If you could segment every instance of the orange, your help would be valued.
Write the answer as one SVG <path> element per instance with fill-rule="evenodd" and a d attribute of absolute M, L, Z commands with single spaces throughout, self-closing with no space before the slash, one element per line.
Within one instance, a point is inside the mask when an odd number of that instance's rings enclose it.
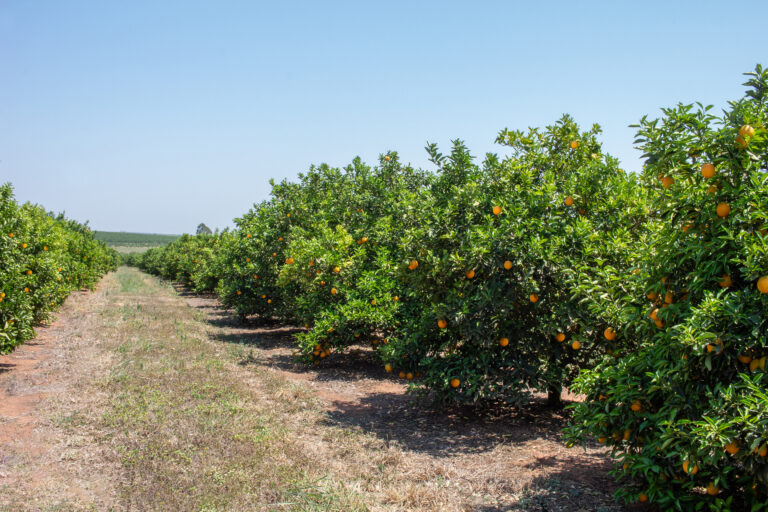
<path fill-rule="evenodd" d="M 511 261 L 507 260 L 506 260 L 503 265 L 506 270 L 510 270 L 511 269 L 513 265 Z"/>
<path fill-rule="evenodd" d="M 384 157 L 384 160 L 388 162 L 391 160 L 391 157 L 388 155 Z"/>
<path fill-rule="evenodd" d="M 251 261 L 250 258 L 246 258 L 246 262 L 250 262 Z"/>
<path fill-rule="evenodd" d="M 394 296 L 393 299 L 393 301 L 397 302 L 399 301 L 399 297 L 398 296 Z"/>
<path fill-rule="evenodd" d="M 768 292 L 768 276 L 764 276 L 760 278 L 759 278 L 757 282 L 757 287 L 759 291 L 763 294 L 767 294 Z"/>
<path fill-rule="evenodd" d="M 749 364 L 752 360 L 752 357 L 748 355 L 744 354 L 740 354 L 739 356 L 738 354 L 738 359 L 741 363 L 745 364 Z"/>
<path fill-rule="evenodd" d="M 727 443 L 725 447 L 726 452 L 727 452 L 732 455 L 736 454 L 740 451 L 740 447 L 738 442 L 736 441 L 732 441 L 728 443 Z"/>
<path fill-rule="evenodd" d="M 740 135 L 739 134 L 736 138 L 736 142 L 738 146 L 742 149 L 746 148 L 747 144 L 746 140 Z"/>
<path fill-rule="evenodd" d="M 458 378 L 454 378 L 450 380 L 450 386 L 455 389 L 459 387 L 461 382 L 460 381 Z"/>
<path fill-rule="evenodd" d="M 247 238 L 251 238 L 251 234 L 247 234 L 246 236 Z"/>
<path fill-rule="evenodd" d="M 22 248 L 27 248 L 27 243 L 23 243 L 22 246 Z"/>
<path fill-rule="evenodd" d="M 660 180 L 663 187 L 668 189 L 669 188 L 674 184 L 674 180 L 672 177 L 666 176 L 667 177 L 662 177 Z"/>
<path fill-rule="evenodd" d="M 333 270 L 335 274 L 340 272 L 340 267 L 336 266 L 335 266 Z"/>
<path fill-rule="evenodd" d="M 768 456 L 768 445 L 763 444 L 759 449 L 758 452 L 757 452 L 759 456 L 764 458 Z"/>
<path fill-rule="evenodd" d="M 331 288 L 330 293 L 334 295 L 337 294 L 337 290 L 334 286 L 334 288 Z"/>
<path fill-rule="evenodd" d="M 500 346 L 505 347 L 509 344 L 509 342 L 508 338 L 504 337 L 505 338 L 501 338 L 499 342 Z"/>
<path fill-rule="evenodd" d="M 253 275 L 254 279 L 258 279 L 258 275 L 254 275 L 254 277 Z"/>
<path fill-rule="evenodd" d="M 413 270 L 417 268 L 419 266 L 419 262 L 415 259 L 411 261 L 409 265 L 409 269 Z"/>
<path fill-rule="evenodd" d="M 718 204 L 716 208 L 716 212 L 719 217 L 724 218 L 728 216 L 731 210 L 731 208 L 729 204 L 724 202 L 722 202 Z"/>
<path fill-rule="evenodd" d="M 683 470 L 686 475 L 689 474 L 694 475 L 698 472 L 699 468 L 695 463 L 693 466 L 690 470 L 690 473 L 689 470 L 690 465 L 688 460 L 685 460 L 683 464 Z"/>
<path fill-rule="evenodd" d="M 556 336 L 556 340 L 559 342 L 563 342 L 565 339 L 565 334 L 563 333 L 558 333 Z"/>
<path fill-rule="evenodd" d="M 654 322 L 657 328 L 662 328 L 664 327 L 664 323 L 661 319 L 657 318 Z"/>
<path fill-rule="evenodd" d="M 683 232 L 686 233 L 695 226 L 692 224 L 687 224 L 683 226 Z"/>
<path fill-rule="evenodd" d="M 639 502 L 643 503 L 648 501 L 648 497 L 646 493 L 641 493 L 638 497 L 638 502 Z"/>
<path fill-rule="evenodd" d="M 714 165 L 710 163 L 706 163 L 702 165 L 701 169 L 701 173 L 704 178 L 709 179 L 715 176 L 716 172 Z"/>
<path fill-rule="evenodd" d="M 362 237 L 361 240 L 361 242 L 366 243 L 368 240 L 368 238 L 366 237 Z"/>
<path fill-rule="evenodd" d="M 652 291 L 647 294 L 647 298 L 652 301 L 653 301 L 657 300 L 658 296 L 658 293 Z"/>
<path fill-rule="evenodd" d="M 241 291 L 239 290 L 235 293 L 237 293 L 237 295 L 241 295 Z"/>
<path fill-rule="evenodd" d="M 575 141 L 571 141 L 570 146 L 573 149 L 577 149 L 579 145 L 579 142 L 574 140 Z"/>
<path fill-rule="evenodd" d="M 641 403 L 637 400 L 636 400 L 632 402 L 631 407 L 630 407 L 632 411 L 637 412 L 639 412 L 643 410 Z"/>
<path fill-rule="evenodd" d="M 466 276 L 469 280 L 470 279 L 474 278 L 475 274 L 474 270 L 470 270 L 466 272 Z"/>
<path fill-rule="evenodd" d="M 610 341 L 615 339 L 616 337 L 616 332 L 612 327 L 608 327 L 604 332 L 604 337 L 608 340 Z"/>
<path fill-rule="evenodd" d="M 291 214 L 289 213 L 287 213 L 286 216 L 288 218 L 290 218 Z"/>
<path fill-rule="evenodd" d="M 502 212 L 502 208 L 499 206 L 494 206 L 492 212 L 493 210 L 493 214 L 498 216 Z"/>
<path fill-rule="evenodd" d="M 325 281 L 322 281 L 321 280 L 320 285 L 323 286 L 325 285 Z"/>
<path fill-rule="evenodd" d="M 439 319 L 438 322 L 438 327 L 441 329 L 445 329 L 447 326 L 447 321 L 444 319 Z"/>
<path fill-rule="evenodd" d="M 720 287 L 725 288 L 732 286 L 732 280 L 729 274 L 724 274 L 721 278 L 718 284 L 719 284 Z"/>
<path fill-rule="evenodd" d="M 14 237 L 14 233 L 9 233 L 9 237 L 12 237 L 10 238 Z"/>
<path fill-rule="evenodd" d="M 658 308 L 654 308 L 649 315 L 652 320 L 656 320 L 659 310 Z"/>
<path fill-rule="evenodd" d="M 629 439 L 632 432 L 632 430 L 630 429 L 626 429 L 623 434 L 623 440 L 625 440 L 625 441 Z"/>
<path fill-rule="evenodd" d="M 34 273 L 30 270 L 28 270 L 27 273 L 27 275 L 31 275 Z"/>
<path fill-rule="evenodd" d="M 278 240 L 279 241 L 283 241 L 283 237 L 279 237 Z"/>
<path fill-rule="evenodd" d="M 531 294 L 529 297 L 529 299 L 532 303 L 536 303 L 539 299 L 538 295 L 536 294 Z"/>
<path fill-rule="evenodd" d="M 755 132 L 755 130 L 752 126 L 748 125 L 743 125 L 739 130 L 739 135 L 744 138 L 748 138 L 753 136 Z"/>
<path fill-rule="evenodd" d="M 268 299 L 267 302 L 269 304 L 271 304 L 272 300 L 270 299 Z"/>
<path fill-rule="evenodd" d="M 574 200 L 572 197 L 568 196 L 567 198 L 566 196 L 565 202 L 564 200 L 565 205 L 570 207 L 571 206 L 574 204 Z"/>
<path fill-rule="evenodd" d="M 276 257 L 277 255 L 274 251 L 272 255 L 274 257 Z"/>
<path fill-rule="evenodd" d="M 399 378 L 401 379 L 405 379 L 406 377 L 406 373 L 404 371 L 400 371 L 399 374 Z"/>
<path fill-rule="evenodd" d="M 313 266 L 314 265 L 314 261 L 312 260 L 310 260 L 308 264 L 309 266 Z"/>
<path fill-rule="evenodd" d="M 374 300 L 371 300 L 371 305 L 375 305 L 376 303 L 376 299 L 372 299 Z"/>
<path fill-rule="evenodd" d="M 708 494 L 712 496 L 717 495 L 719 492 L 719 488 L 716 486 L 712 482 L 708 484 L 706 489 L 707 493 Z"/>
<path fill-rule="evenodd" d="M 573 350 L 579 350 L 581 347 L 581 343 L 577 340 L 573 342 L 571 346 Z"/>
<path fill-rule="evenodd" d="M 409 380 L 413 380 L 414 376 L 412 372 L 408 372 L 406 375 L 406 379 Z"/>
<path fill-rule="evenodd" d="M 670 304 L 673 302 L 674 298 L 674 293 L 671 291 L 667 291 L 665 294 L 664 301 L 666 304 Z"/>
<path fill-rule="evenodd" d="M 294 259 L 290 257 L 286 259 L 286 264 L 292 264 L 294 263 Z"/>

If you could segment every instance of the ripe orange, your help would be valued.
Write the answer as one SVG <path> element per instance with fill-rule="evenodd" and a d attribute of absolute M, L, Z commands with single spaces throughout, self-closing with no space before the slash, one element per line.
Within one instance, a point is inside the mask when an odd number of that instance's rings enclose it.
<path fill-rule="evenodd" d="M 400 371 L 399 374 L 399 378 L 401 379 L 405 379 L 406 377 L 406 373 L 404 371 Z"/>
<path fill-rule="evenodd" d="M 740 451 L 740 447 L 738 442 L 736 441 L 732 441 L 728 443 L 727 443 L 725 447 L 726 452 L 727 452 L 732 455 L 736 454 Z"/>
<path fill-rule="evenodd" d="M 623 440 L 629 440 L 630 436 L 631 436 L 632 430 L 630 429 L 626 429 L 623 434 Z"/>
<path fill-rule="evenodd" d="M 701 173 L 704 178 L 709 179 L 715 176 L 716 173 L 714 165 L 710 163 L 706 163 L 702 165 L 701 169 Z"/>
<path fill-rule="evenodd" d="M 742 149 L 746 148 L 747 144 L 746 140 L 740 135 L 739 134 L 736 138 L 736 142 L 738 146 Z"/>
<path fill-rule="evenodd" d="M 271 304 L 272 300 L 270 299 L 268 299 L 267 302 L 269 304 Z"/>
<path fill-rule="evenodd" d="M 563 342 L 565 339 L 565 334 L 563 333 L 558 333 L 556 336 L 556 340 L 559 342 Z"/>
<path fill-rule="evenodd" d="M 475 274 L 475 271 L 471 269 L 472 270 L 470 270 L 466 272 L 466 276 L 469 280 L 470 279 L 474 278 Z"/>
<path fill-rule="evenodd" d="M 393 299 L 393 301 L 397 302 L 399 301 L 399 297 L 398 296 L 394 296 Z"/>
<path fill-rule="evenodd" d="M 372 299 L 374 300 L 371 300 L 371 305 L 375 305 L 376 303 L 376 299 Z"/>
<path fill-rule="evenodd" d="M 9 233 L 9 237 L 12 237 L 10 238 L 14 237 L 14 233 Z"/>
<path fill-rule="evenodd" d="M 262 299 L 264 299 L 267 297 L 265 296 L 267 295 L 263 294 L 261 296 Z"/>
<path fill-rule="evenodd" d="M 273 252 L 272 255 L 274 257 L 276 257 L 277 256 L 276 252 Z"/>
<path fill-rule="evenodd" d="M 648 501 L 648 497 L 646 493 L 641 493 L 638 497 L 638 502 L 639 502 L 643 503 Z"/>
<path fill-rule="evenodd" d="M 752 126 L 748 125 L 743 125 L 739 130 L 739 135 L 744 138 L 748 138 L 753 136 L 755 132 L 755 130 Z"/>
<path fill-rule="evenodd" d="M 661 183 L 663 187 L 668 189 L 669 188 L 674 184 L 674 178 L 667 176 L 660 178 Z"/>
<path fill-rule="evenodd" d="M 246 236 L 247 238 L 251 238 L 251 234 L 247 234 Z"/>
<path fill-rule="evenodd" d="M 22 248 L 27 248 L 28 244 L 27 246 L 27 243 L 22 243 Z"/>
<path fill-rule="evenodd" d="M 500 215 L 502 211 L 502 208 L 499 206 L 494 206 L 492 211 L 494 215 Z"/>
<path fill-rule="evenodd" d="M 573 149 L 577 149 L 579 145 L 579 142 L 574 140 L 570 142 L 570 147 Z"/>
<path fill-rule="evenodd" d="M 664 322 L 659 318 L 657 318 L 654 322 L 657 328 L 663 328 L 664 326 Z"/>
<path fill-rule="evenodd" d="M 237 295 L 241 295 L 241 291 L 239 290 L 235 293 L 237 293 Z"/>
<path fill-rule="evenodd" d="M 505 338 L 501 338 L 499 342 L 500 346 L 505 347 L 509 344 L 509 342 L 508 338 L 504 337 Z"/>
<path fill-rule="evenodd" d="M 647 298 L 652 301 L 656 301 L 658 297 L 658 293 L 652 291 L 647 294 Z"/>
<path fill-rule="evenodd" d="M 640 401 L 636 400 L 632 402 L 631 406 L 631 410 L 635 412 L 639 412 L 643 409 L 641 404 Z"/>
<path fill-rule="evenodd" d="M 748 355 L 744 354 L 741 354 L 737 356 L 739 361 L 744 364 L 748 364 L 752 361 L 752 357 Z"/>
<path fill-rule="evenodd" d="M 720 287 L 725 288 L 732 286 L 732 280 L 729 274 L 724 274 L 721 278 L 718 284 L 719 284 Z"/>
<path fill-rule="evenodd" d="M 447 321 L 444 319 L 439 319 L 438 322 L 438 327 L 441 329 L 445 329 L 447 326 Z"/>
<path fill-rule="evenodd" d="M 673 292 L 670 290 L 665 293 L 664 301 L 666 304 L 670 304 L 673 302 L 674 298 L 674 292 Z"/>
<path fill-rule="evenodd" d="M 251 261 L 250 258 L 246 258 L 246 262 L 250 262 Z"/>
<path fill-rule="evenodd" d="M 764 276 L 760 278 L 759 278 L 757 282 L 757 287 L 759 291 L 763 294 L 767 294 L 768 292 L 768 276 Z"/>
<path fill-rule="evenodd" d="M 337 294 L 337 290 L 334 286 L 334 288 L 331 288 L 330 293 L 334 295 Z"/>
<path fill-rule="evenodd" d="M 387 373 L 391 373 L 393 369 L 392 365 L 388 363 L 386 364 L 385 365 L 385 370 Z"/>
<path fill-rule="evenodd" d="M 454 378 L 450 380 L 450 386 L 455 389 L 459 387 L 461 382 L 460 381 L 458 378 Z"/>
<path fill-rule="evenodd" d="M 759 456 L 764 458 L 768 456 L 768 445 L 763 444 L 760 448 L 759 448 L 757 453 L 758 453 Z"/>
<path fill-rule="evenodd" d="M 254 275 L 254 277 L 253 275 L 254 279 L 258 279 L 258 275 Z"/>
<path fill-rule="evenodd" d="M 286 264 L 292 264 L 294 263 L 294 259 L 290 257 L 286 259 Z"/>
<path fill-rule="evenodd" d="M 340 267 L 336 266 L 335 266 L 333 270 L 334 273 L 339 273 L 340 271 Z"/>
<path fill-rule="evenodd" d="M 564 202 L 565 205 L 570 207 L 571 206 L 574 204 L 574 200 L 571 196 L 567 196 Z"/>
<path fill-rule="evenodd" d="M 611 327 L 609 327 L 605 329 L 604 333 L 604 337 L 608 340 L 610 341 L 615 339 L 616 337 L 616 331 Z"/>
<path fill-rule="evenodd" d="M 715 483 L 710 482 L 707 486 L 706 490 L 709 495 L 713 496 L 718 494 L 719 493 L 719 489 L 718 487 L 713 484 Z"/>
<path fill-rule="evenodd" d="M 409 380 L 413 380 L 414 375 L 413 374 L 412 372 L 408 372 L 406 375 L 406 379 Z"/>
<path fill-rule="evenodd" d="M 649 315 L 652 320 L 656 320 L 659 310 L 658 308 L 654 308 Z"/>
<path fill-rule="evenodd" d="M 32 275 L 33 273 L 33 271 L 32 270 L 28 270 L 26 273 L 28 274 L 26 275 Z"/>
<path fill-rule="evenodd" d="M 719 217 L 724 218 L 728 216 L 731 210 L 731 208 L 729 204 L 724 202 L 722 202 L 718 204 L 716 208 L 716 212 Z"/>
<path fill-rule="evenodd" d="M 529 297 L 529 299 L 532 303 L 536 303 L 539 299 L 538 295 L 536 294 L 531 294 Z"/>
<path fill-rule="evenodd" d="M 409 269 L 412 270 L 416 269 L 419 265 L 419 262 L 415 259 L 411 261 L 409 265 Z"/>
<path fill-rule="evenodd" d="M 279 237 L 278 240 L 279 241 L 283 241 L 283 237 Z"/>
<path fill-rule="evenodd" d="M 576 340 L 571 344 L 572 349 L 577 350 L 579 350 L 581 347 L 581 343 L 577 340 Z"/>
<path fill-rule="evenodd" d="M 368 240 L 368 238 L 366 237 L 362 237 L 361 240 L 362 243 L 366 243 Z"/>
<path fill-rule="evenodd" d="M 503 265 L 506 270 L 510 270 L 511 269 L 513 265 L 511 261 L 507 260 L 506 260 Z"/>
<path fill-rule="evenodd" d="M 392 158 L 388 155 L 387 154 L 384 158 L 385 161 L 389 162 L 391 159 Z"/>

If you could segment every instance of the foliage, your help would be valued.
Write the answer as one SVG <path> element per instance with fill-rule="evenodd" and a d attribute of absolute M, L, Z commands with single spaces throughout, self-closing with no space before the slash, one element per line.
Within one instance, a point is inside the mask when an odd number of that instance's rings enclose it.
<path fill-rule="evenodd" d="M 83 288 L 92 288 L 100 276 L 117 267 L 118 255 L 102 242 L 95 240 L 91 231 L 87 226 L 47 212 L 41 207 L 30 204 L 19 205 L 14 198 L 11 186 L 7 184 L 0 186 L 0 353 L 10 352 L 18 345 L 34 336 L 34 325 L 47 320 L 50 316 L 71 292 Z"/>
<path fill-rule="evenodd" d="M 765 128 L 768 117 L 768 73 L 759 67 L 750 75 L 746 97 L 733 103 L 719 119 L 702 105 L 683 105 L 663 110 L 663 119 L 641 119 L 637 141 L 647 161 L 642 177 L 645 186 L 656 191 L 650 213 L 651 227 L 648 242 L 637 247 L 637 272 L 626 277 L 629 294 L 621 303 L 619 335 L 635 341 L 639 349 L 609 357 L 577 378 L 573 389 L 588 396 L 587 401 L 574 407 L 574 423 L 568 434 L 574 442 L 592 435 L 611 448 L 618 461 L 616 474 L 627 483 L 620 495 L 630 500 L 650 500 L 667 509 L 696 510 L 766 509 L 768 499 L 768 376 L 764 370 L 768 347 L 768 286 L 760 290 L 757 281 L 768 273 L 768 135 Z M 594 310 L 608 310 L 600 296 L 593 296 Z"/>

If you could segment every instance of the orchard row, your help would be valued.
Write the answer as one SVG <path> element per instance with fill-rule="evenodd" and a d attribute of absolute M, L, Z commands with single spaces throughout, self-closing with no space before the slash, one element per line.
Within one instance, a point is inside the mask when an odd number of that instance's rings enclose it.
<path fill-rule="evenodd" d="M 583 131 L 568 115 L 544 129 L 500 132 L 497 139 L 506 154 L 475 159 L 459 140 L 445 156 L 433 144 L 426 148 L 437 171 L 432 174 L 401 164 L 396 153 L 385 153 L 373 168 L 356 159 L 347 168 L 313 167 L 296 182 L 272 183 L 272 197 L 236 220 L 237 229 L 217 235 L 185 236 L 166 247 L 148 251 L 136 264 L 168 279 L 180 280 L 199 291 L 216 291 L 223 304 L 241 316 L 305 326 L 295 340 L 308 363 L 317 365 L 354 345 L 371 344 L 383 366 L 444 403 L 526 404 L 532 391 L 546 391 L 554 404 L 565 386 L 588 397 L 574 407 L 568 442 L 598 441 L 612 448 L 623 499 L 656 502 L 663 508 L 720 510 L 765 503 L 768 490 L 768 375 L 764 369 L 768 348 L 768 136 L 766 132 L 768 75 L 760 66 L 748 77 L 748 93 L 718 118 L 705 106 L 680 105 L 663 110 L 663 119 L 641 119 L 635 140 L 646 161 L 641 174 L 626 173 L 600 146 L 598 125 Z"/>
<path fill-rule="evenodd" d="M 72 291 L 92 287 L 102 275 L 116 267 L 119 260 L 117 253 L 95 239 L 87 227 L 60 215 L 56 216 L 35 205 L 29 204 L 20 205 L 16 202 L 10 185 L 1 185 L 0 190 L 0 353 L 10 352 L 18 345 L 34 336 L 34 326 L 47 320 L 51 312 L 55 310 Z"/>

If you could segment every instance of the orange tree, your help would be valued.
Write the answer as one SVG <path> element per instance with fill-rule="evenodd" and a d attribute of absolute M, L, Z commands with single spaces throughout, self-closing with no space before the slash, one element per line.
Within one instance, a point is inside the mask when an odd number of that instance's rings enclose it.
<path fill-rule="evenodd" d="M 620 304 L 623 323 L 615 325 L 619 336 L 635 340 L 639 348 L 607 358 L 578 377 L 573 387 L 589 399 L 576 407 L 568 436 L 575 443 L 591 435 L 610 447 L 618 461 L 615 473 L 625 484 L 618 494 L 628 501 L 653 501 L 666 509 L 691 510 L 767 509 L 768 497 L 768 376 L 764 368 L 768 349 L 768 165 L 767 109 L 768 73 L 759 67 L 749 75 L 747 96 L 731 105 L 721 118 L 710 114 L 710 107 L 682 105 L 664 110 L 661 120 L 641 119 L 637 141 L 647 161 L 641 179 L 655 195 L 650 214 L 648 241 L 636 251 L 639 264 L 634 273 L 625 276 L 626 299 Z M 607 310 L 610 293 L 590 295 L 593 311 Z M 593 277 L 582 275 L 574 281 L 591 282 Z"/>
<path fill-rule="evenodd" d="M 414 301 L 421 305 L 404 323 L 402 341 L 388 346 L 385 354 L 392 365 L 423 376 L 422 387 L 448 402 L 526 401 L 529 390 L 548 390 L 551 403 L 559 403 L 562 385 L 567 385 L 579 369 L 588 366 L 624 341 L 613 332 L 614 324 L 592 314 L 579 302 L 584 298 L 568 285 L 568 274 L 576 264 L 595 268 L 608 264 L 620 269 L 628 264 L 626 247 L 630 245 L 646 211 L 634 177 L 620 170 L 615 159 L 603 154 L 597 139 L 599 126 L 583 133 L 571 118 L 567 116 L 543 130 L 502 131 L 496 141 L 510 147 L 513 153 L 503 160 L 491 154 L 478 166 L 462 143 L 457 141 L 448 157 L 439 153 L 434 145 L 427 148 L 440 171 L 431 186 L 429 201 L 418 212 L 421 222 L 406 234 L 399 276 Z"/>
<path fill-rule="evenodd" d="M 206 234 L 192 235 L 184 234 L 176 240 L 167 245 L 150 249 L 139 255 L 129 255 L 123 259 L 125 263 L 137 266 L 143 270 L 170 280 L 175 280 L 192 288 L 197 292 L 207 292 L 215 290 L 219 280 L 218 275 L 220 271 L 216 264 L 216 251 L 219 246 L 221 237 L 226 234 Z"/>
<path fill-rule="evenodd" d="M 397 328 L 407 307 L 407 290 L 401 287 L 396 278 L 399 246 L 405 227 L 420 222 L 419 216 L 412 213 L 411 206 L 419 203 L 429 175 L 400 164 L 395 153 L 388 153 L 380 158 L 379 166 L 372 168 L 366 165 L 358 158 L 342 170 L 324 165 L 310 169 L 295 189 L 301 197 L 296 199 L 295 222 L 289 235 L 290 240 L 278 285 L 292 288 L 289 303 L 299 322 L 309 329 L 297 337 L 303 352 L 317 363 L 333 349 L 342 349 L 352 344 L 369 341 L 377 348 L 397 334 Z"/>
<path fill-rule="evenodd" d="M 116 267 L 118 259 L 116 252 L 95 239 L 87 226 L 66 219 L 61 215 L 55 216 L 38 206 L 28 204 L 20 205 L 15 201 L 10 185 L 1 185 L 0 190 L 0 353 L 10 352 L 17 345 L 34 336 L 34 325 L 47 320 L 49 316 L 73 290 L 93 287 L 99 277 Z"/>

